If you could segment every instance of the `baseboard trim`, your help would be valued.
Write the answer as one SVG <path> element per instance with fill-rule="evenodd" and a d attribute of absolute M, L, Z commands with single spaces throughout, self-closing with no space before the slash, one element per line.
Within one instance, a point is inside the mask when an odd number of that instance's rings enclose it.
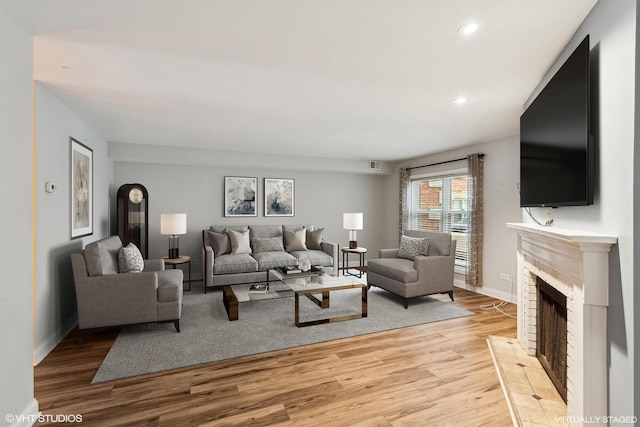
<path fill-rule="evenodd" d="M 516 304 L 517 300 L 516 295 L 512 295 L 506 292 L 499 291 L 485 286 L 472 286 L 465 284 L 463 280 L 459 279 L 454 279 L 454 286 L 467 290 L 488 296 L 512 303 Z"/>
<path fill-rule="evenodd" d="M 14 421 L 9 424 L 12 427 L 30 427 L 34 425 L 38 420 L 38 419 L 41 414 L 39 410 L 39 404 L 37 400 L 33 398 L 20 414 L 16 414 L 6 415 L 6 420 L 9 421 L 9 417 L 12 416 Z"/>
<path fill-rule="evenodd" d="M 38 365 L 73 329 L 78 325 L 77 313 L 70 317 L 61 328 L 57 329 L 45 340 L 37 345 L 37 346 L 34 350 L 33 359 L 34 357 L 34 365 Z"/>

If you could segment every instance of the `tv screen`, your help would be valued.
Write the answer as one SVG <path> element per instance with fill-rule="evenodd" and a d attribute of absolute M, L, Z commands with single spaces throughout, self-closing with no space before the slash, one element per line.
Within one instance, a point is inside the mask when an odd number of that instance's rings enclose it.
<path fill-rule="evenodd" d="M 593 203 L 593 144 L 590 132 L 589 61 L 589 35 L 580 44 L 521 116 L 520 123 L 521 150 L 520 169 L 520 203 L 522 207 L 549 207 L 589 205 Z"/>

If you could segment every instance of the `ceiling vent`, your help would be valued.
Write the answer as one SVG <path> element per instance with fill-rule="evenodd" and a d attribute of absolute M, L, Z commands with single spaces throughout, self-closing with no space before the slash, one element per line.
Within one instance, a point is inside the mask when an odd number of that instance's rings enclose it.
<path fill-rule="evenodd" d="M 381 162 L 379 161 L 370 161 L 370 169 L 373 170 L 377 171 L 381 171 Z"/>

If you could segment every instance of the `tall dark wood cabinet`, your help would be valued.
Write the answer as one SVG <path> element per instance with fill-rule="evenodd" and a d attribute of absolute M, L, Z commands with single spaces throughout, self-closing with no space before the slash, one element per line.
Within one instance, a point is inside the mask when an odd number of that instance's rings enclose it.
<path fill-rule="evenodd" d="M 117 195 L 117 226 L 118 234 L 122 241 L 124 246 L 131 242 L 137 246 L 145 259 L 148 259 L 148 191 L 142 184 L 135 183 L 122 185 L 118 190 Z"/>

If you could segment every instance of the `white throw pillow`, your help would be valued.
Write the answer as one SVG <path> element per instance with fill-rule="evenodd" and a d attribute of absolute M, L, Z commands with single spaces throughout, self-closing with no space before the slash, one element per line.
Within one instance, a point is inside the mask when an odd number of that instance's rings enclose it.
<path fill-rule="evenodd" d="M 126 247 L 121 248 L 118 255 L 118 263 L 119 273 L 139 273 L 143 271 L 144 267 L 144 261 L 141 253 L 137 247 L 134 243 L 130 242 Z"/>
<path fill-rule="evenodd" d="M 231 246 L 231 254 L 251 254 L 252 252 L 250 244 L 250 238 L 249 236 L 250 230 L 246 230 L 243 232 L 238 232 L 230 229 L 226 229 L 228 235 L 230 240 Z"/>

